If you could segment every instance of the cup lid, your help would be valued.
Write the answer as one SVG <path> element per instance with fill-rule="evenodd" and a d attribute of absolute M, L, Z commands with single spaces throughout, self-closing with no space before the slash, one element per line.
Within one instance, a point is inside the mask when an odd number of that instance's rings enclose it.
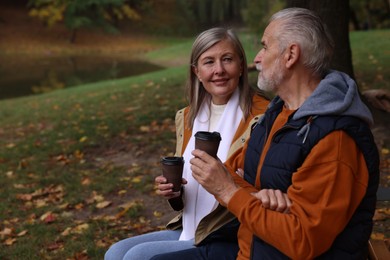
<path fill-rule="evenodd" d="M 167 156 L 166 157 L 162 157 L 161 162 L 167 165 L 175 165 L 182 164 L 184 162 L 184 158 L 183 157 Z"/>
<path fill-rule="evenodd" d="M 219 132 L 213 131 L 215 132 L 199 131 L 195 134 L 195 137 L 201 139 L 201 140 L 205 140 L 220 141 L 221 140 L 221 136 Z"/>

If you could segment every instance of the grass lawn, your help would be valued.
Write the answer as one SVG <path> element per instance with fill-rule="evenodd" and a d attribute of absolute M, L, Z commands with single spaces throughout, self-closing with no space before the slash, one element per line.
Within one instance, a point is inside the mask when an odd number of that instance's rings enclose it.
<path fill-rule="evenodd" d="M 123 238 L 161 228 L 169 212 L 165 212 L 165 205 L 159 205 L 161 199 L 154 195 L 153 184 L 154 177 L 160 173 L 158 165 L 160 156 L 172 153 L 175 143 L 174 120 L 175 112 L 186 104 L 183 87 L 187 72 L 188 58 L 193 38 L 186 41 L 180 39 L 169 47 L 146 53 L 146 59 L 171 66 L 164 70 L 139 76 L 112 81 L 101 82 L 30 97 L 0 101 L 0 259 L 102 259 L 104 253 L 113 242 Z M 388 47 L 390 43 L 390 30 L 350 33 L 355 73 L 363 89 L 378 88 L 390 89 L 390 56 Z M 259 48 L 252 35 L 241 35 L 250 63 Z M 385 218 L 380 220 L 373 234 L 380 239 L 389 238 L 389 228 L 385 222 L 387 212 L 383 212 Z M 383 144 L 382 155 L 388 154 L 390 144 Z M 387 173 L 389 164 L 382 164 Z"/>
<path fill-rule="evenodd" d="M 153 190 L 152 182 L 159 158 L 173 150 L 175 142 L 173 117 L 176 110 L 185 105 L 183 83 L 186 71 L 182 66 L 128 79 L 100 83 L 58 91 L 38 96 L 0 101 L 0 116 L 2 123 L 0 130 L 0 173 L 0 201 L 1 232 L 0 259 L 39 259 L 50 257 L 57 259 L 65 259 L 87 250 L 89 257 L 100 259 L 107 246 L 112 243 L 114 238 L 151 228 L 147 219 L 136 212 L 144 206 L 137 202 L 123 208 L 113 202 L 116 198 L 122 205 L 137 192 L 149 195 Z M 131 155 L 120 166 L 105 159 L 105 151 L 118 149 Z M 114 224 L 120 226 L 120 230 L 109 226 Z M 124 226 L 128 226 L 127 230 L 121 230 Z M 114 218 L 121 212 L 120 218 Z"/>

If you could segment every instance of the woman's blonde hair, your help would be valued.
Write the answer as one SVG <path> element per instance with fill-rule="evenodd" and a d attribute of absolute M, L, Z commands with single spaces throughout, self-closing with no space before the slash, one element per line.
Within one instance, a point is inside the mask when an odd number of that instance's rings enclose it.
<path fill-rule="evenodd" d="M 252 104 L 252 97 L 255 89 L 250 88 L 248 80 L 248 73 L 247 62 L 245 52 L 240 41 L 234 32 L 230 29 L 220 27 L 216 27 L 205 31 L 198 35 L 192 46 L 192 50 L 190 59 L 189 74 L 186 85 L 187 98 L 189 102 L 190 109 L 188 119 L 186 123 L 187 127 L 192 128 L 196 116 L 204 99 L 210 95 L 205 89 L 192 68 L 197 66 L 199 57 L 206 51 L 213 46 L 223 40 L 227 40 L 231 42 L 240 59 L 242 71 L 239 81 L 240 97 L 240 105 L 244 115 L 244 118 L 248 118 Z"/>

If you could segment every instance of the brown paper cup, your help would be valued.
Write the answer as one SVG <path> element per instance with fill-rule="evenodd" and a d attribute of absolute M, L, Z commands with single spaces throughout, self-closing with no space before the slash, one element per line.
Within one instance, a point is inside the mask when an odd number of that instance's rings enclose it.
<path fill-rule="evenodd" d="M 163 157 L 161 161 L 162 171 L 162 175 L 166 178 L 168 183 L 172 183 L 174 185 L 173 190 L 175 192 L 180 191 L 182 182 L 182 177 L 184 161 L 183 157 L 175 157 L 171 156 L 173 157 Z"/>
<path fill-rule="evenodd" d="M 198 131 L 195 135 L 195 149 L 203 150 L 204 151 L 215 158 L 217 158 L 217 153 L 221 139 L 220 133 L 216 132 Z"/>

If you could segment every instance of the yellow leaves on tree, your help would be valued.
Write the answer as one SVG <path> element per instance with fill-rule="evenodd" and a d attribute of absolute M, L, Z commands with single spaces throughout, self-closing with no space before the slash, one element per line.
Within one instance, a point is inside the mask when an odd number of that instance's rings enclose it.
<path fill-rule="evenodd" d="M 39 19 L 44 22 L 44 24 L 50 27 L 51 27 L 58 22 L 62 21 L 63 19 L 63 15 L 66 6 L 63 4 L 50 4 L 52 5 L 47 5 L 35 8 L 32 8 L 29 13 L 30 17 L 35 17 Z"/>

